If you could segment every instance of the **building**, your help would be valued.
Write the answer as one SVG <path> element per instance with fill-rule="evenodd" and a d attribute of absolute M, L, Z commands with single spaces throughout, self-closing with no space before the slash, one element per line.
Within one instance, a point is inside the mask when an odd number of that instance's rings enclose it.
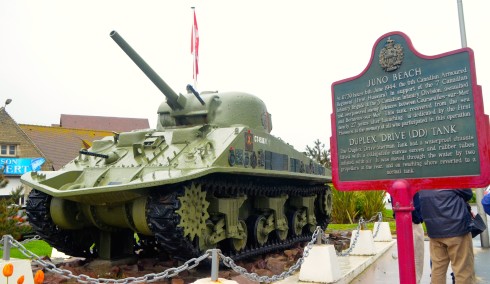
<path fill-rule="evenodd" d="M 35 170 L 52 170 L 52 163 L 48 160 L 46 158 L 41 151 L 10 116 L 5 110 L 5 107 L 0 107 L 0 167 L 4 176 L 5 176 L 9 183 L 4 187 L 0 189 L 0 195 L 9 195 L 12 190 L 20 186 L 20 176 L 27 172 Z"/>
<path fill-rule="evenodd" d="M 66 125 L 90 127 L 85 129 L 61 126 L 44 126 L 19 124 L 6 112 L 5 107 L 0 107 L 0 168 L 9 183 L 4 188 L 0 188 L 0 196 L 8 195 L 15 189 L 22 185 L 20 179 L 22 174 L 32 171 L 44 171 L 57 170 L 79 155 L 79 151 L 83 148 L 89 148 L 94 140 L 113 135 L 113 131 L 127 131 L 136 129 L 149 128 L 148 120 L 144 122 L 140 119 L 123 118 L 62 115 L 61 124 Z M 107 130 L 96 129 L 101 125 L 115 128 Z M 78 124 L 77 119 L 84 122 Z"/>
<path fill-rule="evenodd" d="M 67 128 L 86 129 L 106 131 L 109 130 L 117 132 L 125 132 L 137 129 L 145 129 L 149 128 L 149 124 L 148 119 L 135 118 L 113 117 L 91 116 L 77 115 L 61 114 L 60 121 L 60 127 Z"/>

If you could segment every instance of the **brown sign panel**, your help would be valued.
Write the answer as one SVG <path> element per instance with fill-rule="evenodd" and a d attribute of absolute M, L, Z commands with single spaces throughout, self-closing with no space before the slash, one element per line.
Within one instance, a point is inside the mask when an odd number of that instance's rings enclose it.
<path fill-rule="evenodd" d="M 426 56 L 417 52 L 406 35 L 398 31 L 381 36 L 374 45 L 370 62 L 363 72 L 357 76 L 336 82 L 332 84 L 332 101 L 333 105 L 331 146 L 333 177 L 335 188 L 342 190 L 368 190 L 389 188 L 395 180 L 408 180 L 414 189 L 481 187 L 485 186 L 490 182 L 488 145 L 488 117 L 484 115 L 481 88 L 477 85 L 473 52 L 469 47 L 435 56 Z"/>

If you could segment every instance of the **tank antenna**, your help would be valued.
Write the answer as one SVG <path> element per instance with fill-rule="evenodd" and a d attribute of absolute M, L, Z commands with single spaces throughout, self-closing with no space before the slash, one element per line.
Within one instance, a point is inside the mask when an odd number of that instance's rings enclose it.
<path fill-rule="evenodd" d="M 205 105 L 205 103 L 202 99 L 199 93 L 194 89 L 192 85 L 188 84 L 186 87 L 186 88 L 188 92 L 192 92 L 199 101 L 202 104 L 200 105 Z"/>

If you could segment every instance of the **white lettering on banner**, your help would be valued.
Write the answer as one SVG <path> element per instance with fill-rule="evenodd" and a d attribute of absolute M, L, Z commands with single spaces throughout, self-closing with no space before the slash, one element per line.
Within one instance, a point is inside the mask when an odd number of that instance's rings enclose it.
<path fill-rule="evenodd" d="M 19 175 L 29 171 L 30 169 L 30 167 L 28 166 L 17 166 L 7 165 L 5 169 L 5 173 L 17 175 Z"/>
<path fill-rule="evenodd" d="M 0 166 L 8 164 L 6 165 L 17 165 L 19 161 L 18 159 L 8 158 L 0 158 Z"/>

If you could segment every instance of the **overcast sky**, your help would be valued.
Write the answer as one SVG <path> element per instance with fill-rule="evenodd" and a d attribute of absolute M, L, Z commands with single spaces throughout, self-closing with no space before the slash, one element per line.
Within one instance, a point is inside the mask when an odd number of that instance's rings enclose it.
<path fill-rule="evenodd" d="M 242 91 L 254 94 L 265 102 L 273 120 L 272 134 L 291 144 L 301 151 L 318 139 L 330 147 L 331 83 L 360 74 L 369 62 L 373 45 L 380 36 L 393 31 L 401 31 L 410 38 L 416 50 L 426 55 L 435 55 L 461 48 L 461 40 L 457 0 L 403 1 L 394 0 L 318 1 L 253 0 L 179 1 L 106 1 L 28 0 L 18 1 L 0 0 L 0 104 L 8 98 L 13 100 L 6 110 L 18 123 L 44 125 L 58 124 L 61 114 L 148 118 L 152 128 L 156 126 L 156 111 L 164 97 L 148 78 L 142 73 L 108 35 L 115 29 L 176 92 L 185 92 L 186 84 L 193 83 L 190 44 L 192 17 L 191 7 L 195 5 L 200 37 L 200 72 L 197 83 L 197 90 Z M 486 92 L 490 87 L 490 42 L 488 36 L 490 0 L 465 0 L 463 4 L 467 44 L 475 53 L 478 84 L 483 86 L 486 114 L 490 108 Z"/>

